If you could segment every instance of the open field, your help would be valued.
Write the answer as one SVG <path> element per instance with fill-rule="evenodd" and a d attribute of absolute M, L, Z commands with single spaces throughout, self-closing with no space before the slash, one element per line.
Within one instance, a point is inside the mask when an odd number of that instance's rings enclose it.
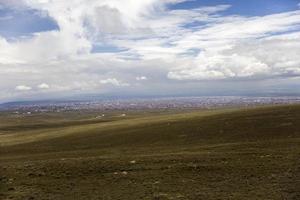
<path fill-rule="evenodd" d="M 193 200 L 226 199 L 296 199 L 300 199 L 300 105 L 289 105 L 246 109 L 221 109 L 206 111 L 133 112 L 129 112 L 124 116 L 118 112 L 105 113 L 105 117 L 96 119 L 97 113 L 91 112 L 76 112 L 36 114 L 21 117 L 7 112 L 0 112 L 0 199 L 39 199 L 101 199 L 105 200 L 126 199 L 189 199 Z"/>

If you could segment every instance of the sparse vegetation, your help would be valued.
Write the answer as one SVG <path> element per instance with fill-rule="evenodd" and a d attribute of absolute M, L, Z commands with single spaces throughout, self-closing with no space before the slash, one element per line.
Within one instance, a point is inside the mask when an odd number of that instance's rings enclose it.
<path fill-rule="evenodd" d="M 195 200 L 206 199 L 300 199 L 300 105 L 290 105 L 288 106 L 265 107 L 252 109 L 234 109 L 203 111 L 170 112 L 166 114 L 157 112 L 149 114 L 142 112 L 127 113 L 122 117 L 117 113 L 111 113 L 102 118 L 96 119 L 96 113 L 83 113 L 79 115 L 74 112 L 51 114 L 32 115 L 20 118 L 8 113 L 0 113 L 0 199 L 113 199 L 188 199 Z"/>

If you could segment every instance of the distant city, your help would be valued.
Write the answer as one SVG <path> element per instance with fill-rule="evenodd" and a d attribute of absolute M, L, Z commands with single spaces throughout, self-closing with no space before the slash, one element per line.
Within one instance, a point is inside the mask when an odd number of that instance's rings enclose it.
<path fill-rule="evenodd" d="M 147 98 L 103 100 L 87 101 L 48 101 L 16 102 L 1 104 L 0 106 L 0 110 L 5 111 L 13 111 L 25 114 L 30 114 L 36 112 L 58 112 L 82 110 L 96 110 L 103 111 L 118 110 L 122 111 L 131 110 L 137 110 L 178 109 L 191 109 L 195 108 L 200 109 L 211 109 L 223 107 L 250 107 L 262 105 L 268 105 L 291 104 L 300 103 L 300 97 L 251 97 L 233 96 L 221 97 L 217 96 L 215 97 L 179 97 L 157 98 Z"/>

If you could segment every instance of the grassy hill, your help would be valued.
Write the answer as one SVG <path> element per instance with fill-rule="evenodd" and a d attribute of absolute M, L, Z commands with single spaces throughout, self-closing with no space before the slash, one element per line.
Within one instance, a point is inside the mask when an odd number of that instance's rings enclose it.
<path fill-rule="evenodd" d="M 252 109 L 230 109 L 207 111 L 137 112 L 128 112 L 126 117 L 116 112 L 108 113 L 105 118 L 97 119 L 93 117 L 98 113 L 92 112 L 74 112 L 55 114 L 34 114 L 30 116 L 20 117 L 7 113 L 0 113 L 0 198 L 9 199 L 169 199 L 300 199 L 300 105 L 290 105 L 288 106 L 265 107 Z"/>

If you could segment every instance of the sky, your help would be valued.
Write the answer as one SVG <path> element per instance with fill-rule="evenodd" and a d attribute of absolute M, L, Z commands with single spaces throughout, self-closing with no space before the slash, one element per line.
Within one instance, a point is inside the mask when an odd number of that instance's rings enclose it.
<path fill-rule="evenodd" d="M 120 97 L 133 96 L 158 96 L 239 95 L 300 94 L 300 0 L 128 0 L 0 0 L 0 102 L 11 101 L 62 98 L 81 96 L 102 96 L 111 95 Z"/>

